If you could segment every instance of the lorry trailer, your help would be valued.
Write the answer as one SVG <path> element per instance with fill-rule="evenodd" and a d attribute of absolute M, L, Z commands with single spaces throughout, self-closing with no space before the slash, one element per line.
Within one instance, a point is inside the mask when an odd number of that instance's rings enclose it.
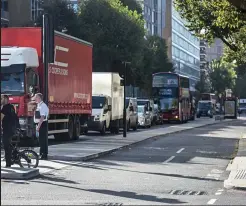
<path fill-rule="evenodd" d="M 92 111 L 91 104 L 92 92 L 92 44 L 77 38 L 55 31 L 54 40 L 54 63 L 49 64 L 48 71 L 48 104 L 50 112 L 48 123 L 48 134 L 58 138 L 66 139 L 70 140 L 79 138 L 81 132 L 86 126 Z M 43 59 L 42 36 L 42 29 L 38 27 L 30 27 L 26 28 L 22 27 L 20 28 L 1 28 L 1 88 L 2 94 L 8 94 L 10 97 L 10 101 L 15 107 L 20 120 L 21 128 L 28 137 L 35 136 L 35 126 L 33 120 L 35 106 L 31 98 L 38 92 L 44 93 L 44 68 Z"/>

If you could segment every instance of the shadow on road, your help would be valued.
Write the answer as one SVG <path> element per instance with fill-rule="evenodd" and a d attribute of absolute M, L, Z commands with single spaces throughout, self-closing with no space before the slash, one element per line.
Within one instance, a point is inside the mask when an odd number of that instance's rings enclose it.
<path fill-rule="evenodd" d="M 49 182 L 37 181 L 32 181 L 35 182 L 45 184 L 54 185 L 52 186 L 62 187 L 70 189 L 78 190 L 83 191 L 100 194 L 109 195 L 119 197 L 128 198 L 138 200 L 146 201 L 154 203 L 154 202 L 158 203 L 175 204 L 182 204 L 187 202 L 180 201 L 176 199 L 168 198 L 159 198 L 155 196 L 149 195 L 141 195 L 134 193 L 136 192 L 122 191 L 105 190 L 101 189 L 85 189 L 68 185 L 65 185 L 57 184 L 58 180 L 57 182 L 56 178 L 52 178 L 54 179 L 49 179 Z M 51 182 L 52 181 L 54 182 Z"/>

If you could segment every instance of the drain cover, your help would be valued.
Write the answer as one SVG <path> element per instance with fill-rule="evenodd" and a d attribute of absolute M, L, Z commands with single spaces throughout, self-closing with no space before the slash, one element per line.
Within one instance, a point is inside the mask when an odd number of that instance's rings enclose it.
<path fill-rule="evenodd" d="M 206 192 L 202 191 L 193 191 L 179 190 L 172 190 L 168 193 L 174 195 L 191 195 L 195 196 L 200 195 L 206 195 Z"/>
<path fill-rule="evenodd" d="M 235 179 L 246 179 L 246 170 L 238 170 L 237 175 L 236 173 Z"/>
<path fill-rule="evenodd" d="M 121 206 L 124 204 L 120 203 L 105 203 L 101 204 L 96 204 L 99 206 Z"/>

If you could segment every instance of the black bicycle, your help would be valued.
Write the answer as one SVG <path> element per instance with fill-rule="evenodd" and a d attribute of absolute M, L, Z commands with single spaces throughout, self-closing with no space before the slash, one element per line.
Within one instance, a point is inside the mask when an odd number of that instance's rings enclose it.
<path fill-rule="evenodd" d="M 21 138 L 23 138 L 23 136 L 21 132 L 21 130 L 17 130 L 15 135 L 13 137 L 11 145 L 12 146 L 12 150 L 11 165 L 17 164 L 18 165 L 23 168 L 34 168 L 38 167 L 39 162 L 39 158 L 38 154 L 34 151 L 30 149 L 23 149 L 23 150 L 18 146 L 18 142 L 19 144 Z"/>

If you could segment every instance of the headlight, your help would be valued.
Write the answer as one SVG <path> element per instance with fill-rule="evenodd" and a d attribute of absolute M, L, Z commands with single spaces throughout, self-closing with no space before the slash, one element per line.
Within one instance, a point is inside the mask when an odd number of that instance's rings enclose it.
<path fill-rule="evenodd" d="M 95 115 L 94 120 L 95 121 L 100 121 L 100 115 Z"/>
<path fill-rule="evenodd" d="M 211 113 L 211 111 L 209 109 L 208 112 L 209 116 Z"/>

